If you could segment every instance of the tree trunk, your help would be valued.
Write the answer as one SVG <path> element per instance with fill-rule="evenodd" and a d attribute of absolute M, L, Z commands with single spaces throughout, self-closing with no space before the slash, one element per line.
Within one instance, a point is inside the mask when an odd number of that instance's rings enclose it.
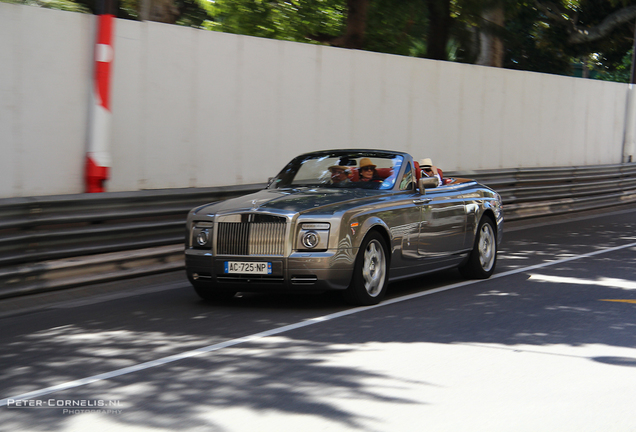
<path fill-rule="evenodd" d="M 486 11 L 485 11 L 482 18 L 485 23 L 480 32 L 480 54 L 476 64 L 480 65 L 498 67 L 503 67 L 504 59 L 504 46 L 503 41 L 499 35 L 499 32 L 503 27 L 505 23 L 505 13 L 502 5 Z"/>
<path fill-rule="evenodd" d="M 173 0 L 142 0 L 139 4 L 139 15 L 141 20 L 175 24 L 180 15 L 179 11 Z"/>
<path fill-rule="evenodd" d="M 429 22 L 427 38 L 427 53 L 425 57 L 438 60 L 447 60 L 447 45 L 449 38 L 451 24 L 450 7 L 450 0 L 426 0 L 429 14 Z"/>
<path fill-rule="evenodd" d="M 366 29 L 367 15 L 369 3 L 370 0 L 347 0 L 348 9 L 346 31 L 341 46 L 346 48 L 359 49 L 363 48 Z"/>
<path fill-rule="evenodd" d="M 336 37 L 324 34 L 315 34 L 307 35 L 308 38 L 322 43 L 326 43 L 332 46 L 356 49 L 363 49 L 366 30 L 367 17 L 368 7 L 371 0 L 347 0 L 347 12 L 345 33 Z"/>

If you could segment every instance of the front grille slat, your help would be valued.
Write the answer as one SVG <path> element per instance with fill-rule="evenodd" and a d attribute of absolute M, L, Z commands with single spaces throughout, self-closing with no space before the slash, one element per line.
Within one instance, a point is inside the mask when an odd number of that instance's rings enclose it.
<path fill-rule="evenodd" d="M 248 255 L 249 253 L 248 249 L 249 245 L 248 240 L 249 236 L 250 226 L 242 224 L 237 227 L 240 231 L 240 235 L 239 237 L 241 240 L 237 246 L 239 247 L 239 254 L 244 255 Z M 231 239 L 228 240 L 231 242 Z"/>
<path fill-rule="evenodd" d="M 286 225 L 280 225 L 282 226 L 278 226 L 276 236 L 283 239 L 283 240 L 279 245 L 277 252 L 280 255 L 284 255 L 285 249 L 285 241 Z"/>
<path fill-rule="evenodd" d="M 257 256 L 284 256 L 285 245 L 286 218 L 273 216 L 267 216 L 267 221 L 259 221 L 257 217 L 255 221 L 249 221 L 248 217 L 242 218 L 242 222 L 218 222 L 217 254 L 222 255 Z"/>

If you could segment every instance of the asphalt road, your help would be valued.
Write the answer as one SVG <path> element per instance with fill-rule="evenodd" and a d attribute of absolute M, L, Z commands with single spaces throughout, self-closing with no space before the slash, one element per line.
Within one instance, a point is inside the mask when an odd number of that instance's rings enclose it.
<path fill-rule="evenodd" d="M 377 307 L 348 308 L 335 295 L 281 295 L 247 294 L 216 306 L 199 301 L 181 273 L 116 283 L 0 304 L 0 429 L 10 431 L 323 431 L 595 431 L 636 431 L 636 207 L 598 215 L 507 226 L 495 275 L 486 281 L 465 281 L 455 269 L 392 285 L 387 300 Z"/>

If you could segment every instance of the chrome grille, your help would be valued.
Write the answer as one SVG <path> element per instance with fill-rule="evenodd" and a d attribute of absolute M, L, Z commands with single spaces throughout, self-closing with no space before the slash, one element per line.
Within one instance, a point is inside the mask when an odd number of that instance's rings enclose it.
<path fill-rule="evenodd" d="M 234 255 L 249 255 L 249 223 L 240 223 L 219 223 L 218 227 L 217 248 L 217 254 Z"/>
<path fill-rule="evenodd" d="M 243 215 L 241 222 L 219 222 L 218 226 L 217 243 L 217 254 L 221 255 L 266 256 L 284 256 L 285 246 L 286 219 L 278 217 L 254 215 Z"/>

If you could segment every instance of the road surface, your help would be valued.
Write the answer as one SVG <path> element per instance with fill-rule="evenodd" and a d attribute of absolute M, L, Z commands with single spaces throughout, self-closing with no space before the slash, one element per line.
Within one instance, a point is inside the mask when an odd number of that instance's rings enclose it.
<path fill-rule="evenodd" d="M 198 300 L 182 272 L 3 302 L 0 317 L 0 429 L 10 431 L 349 431 L 612 431 L 636 431 L 636 208 L 632 207 L 595 215 L 507 226 L 495 275 L 486 281 L 465 281 L 455 269 L 391 285 L 388 298 L 376 307 L 350 308 L 333 295 L 285 295 L 245 294 L 226 303 L 211 305 Z"/>

